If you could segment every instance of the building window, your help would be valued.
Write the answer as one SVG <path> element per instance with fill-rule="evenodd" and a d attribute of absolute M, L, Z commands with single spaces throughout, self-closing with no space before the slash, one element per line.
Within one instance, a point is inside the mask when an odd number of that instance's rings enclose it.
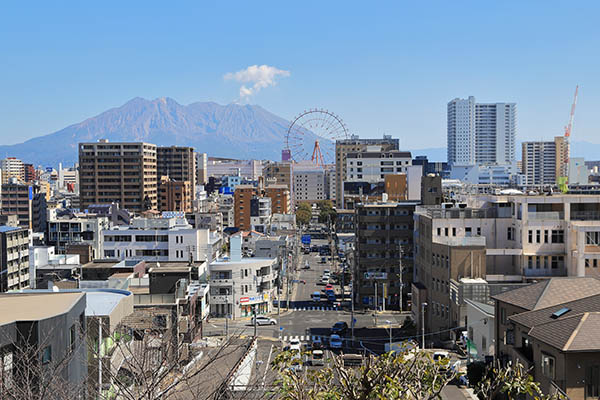
<path fill-rule="evenodd" d="M 562 230 L 553 230 L 552 233 L 552 243 L 564 243 L 564 231 Z"/>
<path fill-rule="evenodd" d="M 586 368 L 586 388 L 585 399 L 592 399 L 596 400 L 600 399 L 600 365 L 592 366 Z"/>
<path fill-rule="evenodd" d="M 438 227 L 437 230 L 437 236 L 441 236 L 441 228 Z"/>
<path fill-rule="evenodd" d="M 452 236 L 456 236 L 456 229 L 454 226 L 452 229 Z"/>
<path fill-rule="evenodd" d="M 532 269 L 533 267 L 533 256 L 528 256 L 528 269 Z"/>
<path fill-rule="evenodd" d="M 71 326 L 69 333 L 69 347 L 71 351 L 74 351 L 75 350 L 76 340 L 76 336 L 77 336 L 75 324 Z"/>
<path fill-rule="evenodd" d="M 528 230 L 528 243 L 533 243 L 533 232 L 532 230 Z"/>
<path fill-rule="evenodd" d="M 541 232 L 540 230 L 536 230 L 536 243 L 541 243 Z"/>
<path fill-rule="evenodd" d="M 541 363 L 542 371 L 543 375 L 551 379 L 555 379 L 555 358 L 549 355 L 542 353 Z"/>
<path fill-rule="evenodd" d="M 51 346 L 46 346 L 42 351 L 41 360 L 43 365 L 51 362 L 52 361 L 52 357 Z"/>
<path fill-rule="evenodd" d="M 512 234 L 512 227 L 508 227 L 507 230 L 507 240 L 514 240 Z"/>
<path fill-rule="evenodd" d="M 500 307 L 500 319 L 502 324 L 505 325 L 506 325 L 506 309 L 504 307 Z"/>
<path fill-rule="evenodd" d="M 544 243 L 548 243 L 549 236 L 548 231 L 549 230 L 544 230 Z"/>
<path fill-rule="evenodd" d="M 447 227 L 443 229 L 445 230 L 445 236 L 447 237 L 449 233 L 449 228 Z"/>
<path fill-rule="evenodd" d="M 481 227 L 477 227 L 477 236 L 481 236 Z"/>

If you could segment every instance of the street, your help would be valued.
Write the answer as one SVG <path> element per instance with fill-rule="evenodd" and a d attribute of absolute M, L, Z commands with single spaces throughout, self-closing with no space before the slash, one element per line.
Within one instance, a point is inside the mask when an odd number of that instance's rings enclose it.
<path fill-rule="evenodd" d="M 363 346 L 372 351 L 379 353 L 383 352 L 384 346 L 389 340 L 391 326 L 393 341 L 399 341 L 404 338 L 397 335 L 405 317 L 397 313 L 378 313 L 375 317 L 372 311 L 355 312 L 355 342 L 351 340 L 351 331 L 352 321 L 351 312 L 324 300 L 317 303 L 311 300 L 311 294 L 316 291 L 323 293 L 325 286 L 318 284 L 325 269 L 333 270 L 333 262 L 327 257 L 326 263 L 321 263 L 321 257 L 317 251 L 305 255 L 301 251 L 295 275 L 289 279 L 292 290 L 291 299 L 288 310 L 285 301 L 281 301 L 282 308 L 274 312 L 271 316 L 277 320 L 277 325 L 257 326 L 257 337 L 276 341 L 281 340 L 284 345 L 294 338 L 298 339 L 304 344 L 309 344 L 316 337 L 320 337 L 324 343 L 328 343 L 331 326 L 339 321 L 347 322 L 349 328 L 344 341 L 344 351 L 364 350 Z M 255 332 L 249 318 L 244 319 L 227 321 L 228 335 L 243 335 L 252 336 Z M 214 319 L 206 325 L 205 334 L 225 332 L 226 321 L 222 319 Z M 342 302 L 340 285 L 335 283 L 334 287 L 337 297 L 337 304 Z M 312 240 L 312 245 L 320 246 L 327 244 L 327 240 Z M 350 287 L 345 286 L 345 300 L 350 302 Z M 307 260 L 311 269 L 302 269 Z"/>

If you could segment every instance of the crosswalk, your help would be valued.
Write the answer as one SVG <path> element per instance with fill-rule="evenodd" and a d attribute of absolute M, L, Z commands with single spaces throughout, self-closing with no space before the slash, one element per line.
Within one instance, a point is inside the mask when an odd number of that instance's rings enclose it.
<path fill-rule="evenodd" d="M 307 307 L 295 307 L 294 306 L 293 311 L 328 311 L 337 310 L 338 308 L 334 306 L 333 307 L 329 306 L 319 307 L 311 306 L 313 307 L 309 306 Z"/>
<path fill-rule="evenodd" d="M 318 339 L 318 338 L 322 340 L 323 341 L 326 337 L 327 336 L 313 335 L 297 335 L 295 336 L 283 336 L 282 339 L 285 342 L 292 341 L 290 340 L 296 339 L 300 341 L 301 342 L 310 342 Z"/>

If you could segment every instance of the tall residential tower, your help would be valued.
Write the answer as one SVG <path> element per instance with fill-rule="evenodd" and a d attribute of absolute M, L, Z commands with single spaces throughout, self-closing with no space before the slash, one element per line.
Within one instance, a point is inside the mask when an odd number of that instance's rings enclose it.
<path fill-rule="evenodd" d="M 475 97 L 471 96 L 467 99 L 456 98 L 448 103 L 447 114 L 447 146 L 448 162 L 452 165 L 510 165 L 515 163 L 516 110 L 516 103 L 475 103 Z"/>

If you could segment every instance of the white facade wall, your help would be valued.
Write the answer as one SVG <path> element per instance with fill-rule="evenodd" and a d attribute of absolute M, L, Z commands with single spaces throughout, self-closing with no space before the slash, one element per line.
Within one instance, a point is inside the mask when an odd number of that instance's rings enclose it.
<path fill-rule="evenodd" d="M 384 180 L 386 174 L 408 173 L 408 167 L 412 165 L 412 159 L 410 154 L 406 157 L 395 157 L 391 158 L 386 156 L 392 152 L 383 152 L 374 157 L 359 153 L 348 153 L 346 160 L 346 181 L 351 182 L 363 182 L 376 183 Z"/>
<path fill-rule="evenodd" d="M 293 190 L 294 203 L 297 204 L 302 201 L 309 201 L 313 202 L 327 199 L 326 192 L 325 172 L 322 168 L 306 169 L 295 167 L 293 171 Z"/>
<path fill-rule="evenodd" d="M 493 356 L 494 354 L 495 342 L 494 315 L 486 312 L 479 307 L 477 307 L 477 303 L 472 302 L 469 300 L 465 300 L 467 309 L 467 327 L 469 334 L 469 338 L 476 347 L 478 358 L 481 359 L 487 356 Z"/>
<path fill-rule="evenodd" d="M 516 128 L 516 103 L 475 103 L 475 97 L 471 96 L 467 99 L 456 98 L 448 103 L 447 112 L 447 134 L 448 162 L 452 165 L 493 165 L 514 164 L 515 160 Z"/>

